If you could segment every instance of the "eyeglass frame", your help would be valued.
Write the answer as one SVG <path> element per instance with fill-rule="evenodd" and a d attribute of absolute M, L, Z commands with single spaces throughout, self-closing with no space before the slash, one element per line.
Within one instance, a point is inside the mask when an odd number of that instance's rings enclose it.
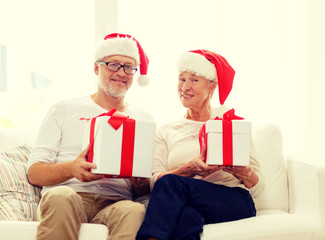
<path fill-rule="evenodd" d="M 136 67 L 132 67 L 131 65 L 127 64 L 121 65 L 123 64 L 112 62 L 108 62 L 100 61 L 97 63 L 104 64 L 105 64 L 110 71 L 118 72 L 122 67 L 124 72 L 124 73 L 128 75 L 133 75 L 137 72 L 138 68 Z M 111 63 L 113 63 L 120 66 L 117 67 L 117 70 L 113 70 L 108 67 L 108 65 Z M 127 73 L 125 69 L 125 66 L 131 66 L 133 71 L 133 73 Z"/>

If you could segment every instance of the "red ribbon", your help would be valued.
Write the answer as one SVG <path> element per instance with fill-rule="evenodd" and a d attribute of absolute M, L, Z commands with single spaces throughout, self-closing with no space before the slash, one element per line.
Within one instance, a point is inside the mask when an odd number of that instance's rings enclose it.
<path fill-rule="evenodd" d="M 134 149 L 135 129 L 135 120 L 133 119 L 129 119 L 129 118 L 124 122 L 123 127 L 122 146 L 120 174 L 120 177 L 131 177 L 132 175 L 133 165 Z"/>
<path fill-rule="evenodd" d="M 222 124 L 223 130 L 222 129 L 223 143 L 223 165 L 233 165 L 233 142 L 232 135 L 233 137 L 232 130 L 232 120 L 241 120 L 245 118 L 243 118 L 235 115 L 235 111 L 236 110 L 232 109 L 223 114 L 223 118 L 216 117 L 214 120 L 222 120 Z M 202 152 L 203 145 L 203 141 L 204 143 L 207 149 L 207 146 L 206 124 L 203 124 L 203 125 L 200 130 L 199 134 L 200 152 Z M 205 163 L 206 161 L 206 155 L 204 161 Z"/>
<path fill-rule="evenodd" d="M 204 123 L 200 129 L 199 134 L 199 139 L 200 149 L 200 153 L 202 152 L 203 148 L 203 144 L 205 145 L 207 151 L 207 138 L 206 129 L 206 124 Z M 203 160 L 205 164 L 206 162 L 207 153 L 208 152 L 206 151 L 204 159 Z"/>
<path fill-rule="evenodd" d="M 121 157 L 120 174 L 113 177 L 128 177 L 132 176 L 133 164 L 134 149 L 135 129 L 135 120 L 131 119 L 127 116 L 118 112 L 113 108 L 108 112 L 97 116 L 91 119 L 90 130 L 90 148 L 88 156 L 88 162 L 93 162 L 94 146 L 95 127 L 96 119 L 103 116 L 110 116 L 108 123 L 117 131 L 123 123 L 122 144 Z M 105 175 L 108 177 L 112 177 L 112 175 Z M 90 120 L 82 118 L 81 120 Z"/>

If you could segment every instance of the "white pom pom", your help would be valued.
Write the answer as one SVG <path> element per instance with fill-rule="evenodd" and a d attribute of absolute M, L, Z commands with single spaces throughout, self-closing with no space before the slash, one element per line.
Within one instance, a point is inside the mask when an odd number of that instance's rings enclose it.
<path fill-rule="evenodd" d="M 150 83 L 150 78 L 146 75 L 140 75 L 138 78 L 138 83 L 140 86 L 144 86 L 148 85 L 149 81 Z"/>

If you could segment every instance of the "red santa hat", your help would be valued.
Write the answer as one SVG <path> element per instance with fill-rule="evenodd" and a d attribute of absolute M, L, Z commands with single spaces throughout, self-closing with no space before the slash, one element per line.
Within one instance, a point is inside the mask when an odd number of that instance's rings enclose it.
<path fill-rule="evenodd" d="M 229 94 L 232 88 L 235 71 L 223 56 L 210 51 L 201 49 L 202 50 L 192 50 L 181 55 L 178 62 L 178 70 L 182 72 L 184 71 L 193 73 L 195 75 L 204 77 L 209 80 L 214 81 L 218 81 L 219 97 L 220 104 L 223 105 Z"/>
<path fill-rule="evenodd" d="M 147 56 L 142 48 L 140 44 L 135 38 L 130 35 L 117 33 L 113 33 L 106 36 L 104 40 L 100 41 L 95 50 L 95 61 L 101 60 L 105 57 L 113 55 L 122 55 L 130 57 L 134 59 L 138 68 L 139 65 L 140 71 L 140 76 L 138 77 L 138 81 L 139 85 L 143 86 L 148 84 L 150 80 L 147 75 L 149 60 Z"/>

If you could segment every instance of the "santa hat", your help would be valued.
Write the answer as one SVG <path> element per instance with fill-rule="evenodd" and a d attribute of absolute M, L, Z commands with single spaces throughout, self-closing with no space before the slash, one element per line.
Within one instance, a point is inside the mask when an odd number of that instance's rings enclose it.
<path fill-rule="evenodd" d="M 235 71 L 223 56 L 207 50 L 193 50 L 182 54 L 179 59 L 178 66 L 178 70 L 182 72 L 184 71 L 193 73 L 193 74 L 204 77 L 209 80 L 214 81 L 218 81 L 219 97 L 220 104 L 223 105 L 229 94 L 232 88 Z"/>
<path fill-rule="evenodd" d="M 97 46 L 95 50 L 95 62 L 105 57 L 113 55 L 122 55 L 130 57 L 134 59 L 137 67 L 138 65 L 140 69 L 140 76 L 138 77 L 138 81 L 139 85 L 143 86 L 148 84 L 150 79 L 147 75 L 149 60 L 147 56 L 139 43 L 135 38 L 130 35 L 117 33 L 113 33 L 106 36 Z"/>

